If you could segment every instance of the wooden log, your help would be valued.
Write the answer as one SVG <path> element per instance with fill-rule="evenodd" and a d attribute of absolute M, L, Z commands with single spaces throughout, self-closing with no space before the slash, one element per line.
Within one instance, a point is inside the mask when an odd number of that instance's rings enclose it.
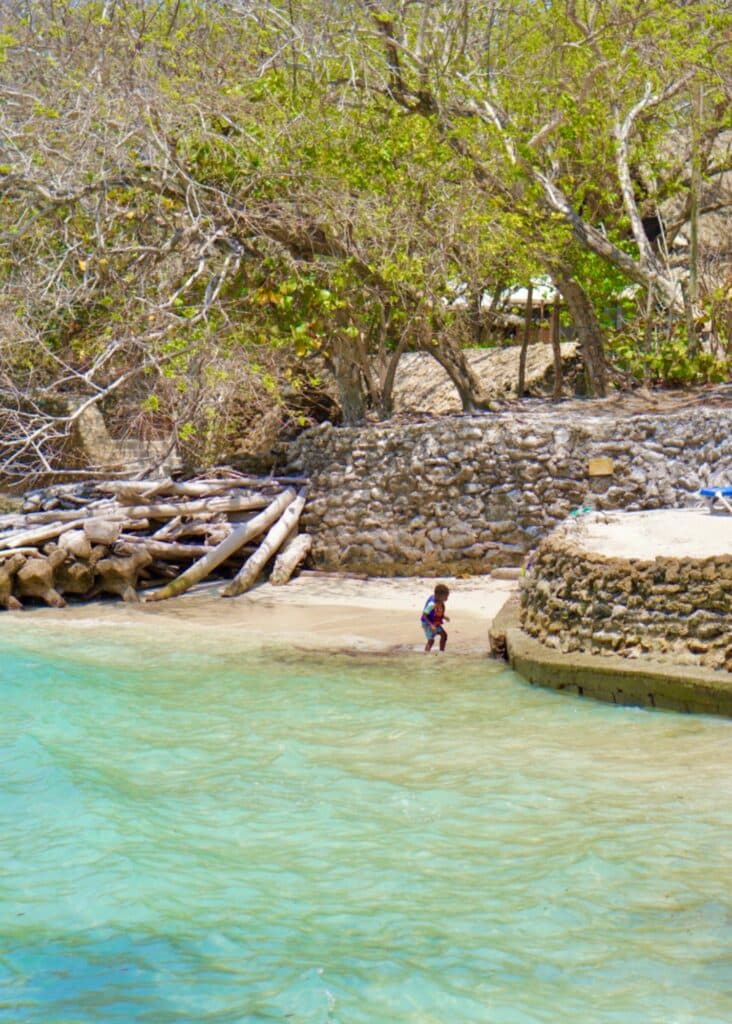
<path fill-rule="evenodd" d="M 84 523 L 83 527 L 83 531 L 88 541 L 94 544 L 101 544 L 109 547 L 117 541 L 121 533 L 122 525 L 119 520 L 105 519 L 92 519 Z"/>
<path fill-rule="evenodd" d="M 32 557 L 39 555 L 40 553 L 38 548 L 34 546 L 35 547 L 24 547 L 0 551 L 0 565 L 4 559 L 5 560 L 13 558 L 17 554 L 28 555 Z"/>
<path fill-rule="evenodd" d="M 270 499 L 260 494 L 249 494 L 245 495 L 229 495 L 175 503 L 165 503 L 123 507 L 122 515 L 131 519 L 140 518 L 160 519 L 173 518 L 180 515 L 191 515 L 201 513 L 252 511 L 264 508 L 268 505 Z"/>
<path fill-rule="evenodd" d="M 217 543 L 224 539 L 232 530 L 231 524 L 226 520 L 219 520 L 207 515 L 202 515 L 193 520 L 179 522 L 173 529 L 168 530 L 164 527 L 154 533 L 156 539 L 171 541 L 176 541 L 184 538 L 202 536 L 208 537 L 211 543 Z"/>
<path fill-rule="evenodd" d="M 230 556 L 276 521 L 295 499 L 295 492 L 291 489 L 287 489 L 275 498 L 262 513 L 247 523 L 233 529 L 231 533 L 211 551 L 165 587 L 146 595 L 145 601 L 163 600 L 183 593 L 196 583 L 202 580 Z"/>
<path fill-rule="evenodd" d="M 170 477 L 156 481 L 126 481 L 112 482 L 106 485 L 99 485 L 106 490 L 112 492 L 122 504 L 139 504 L 141 500 L 145 500 L 159 495 L 174 493 L 171 489 L 175 485 Z"/>
<path fill-rule="evenodd" d="M 38 597 L 52 607 L 64 607 L 66 603 L 55 587 L 54 576 L 56 568 L 65 561 L 66 556 L 64 552 L 58 549 L 46 557 L 28 558 L 16 574 L 16 581 L 15 592 L 20 596 Z"/>
<path fill-rule="evenodd" d="M 237 575 L 222 591 L 222 597 L 236 597 L 248 590 L 256 580 L 267 561 L 274 556 L 294 528 L 298 521 L 306 500 L 305 493 L 301 492 L 295 500 L 291 502 L 278 521 L 271 527 L 259 548 L 247 561 Z"/>
<path fill-rule="evenodd" d="M 338 580 L 339 579 L 347 579 L 365 581 L 370 578 L 367 574 L 347 571 L 309 570 L 302 570 L 300 575 L 306 577 Z"/>
<path fill-rule="evenodd" d="M 183 523 L 183 516 L 176 516 L 154 532 L 155 537 L 160 540 L 167 540 L 174 536 L 174 531 Z"/>
<path fill-rule="evenodd" d="M 256 490 L 273 489 L 281 490 L 284 485 L 303 485 L 308 482 L 306 478 L 281 476 L 261 477 L 239 474 L 230 476 L 202 478 L 181 482 L 167 478 L 156 483 L 132 480 L 124 481 L 107 481 L 97 484 L 97 490 L 114 494 L 122 500 L 132 499 L 135 495 L 148 497 L 154 494 L 163 494 L 194 497 L 223 494 L 236 489 L 251 488 Z"/>
<path fill-rule="evenodd" d="M 64 532 L 59 538 L 58 547 L 69 555 L 77 559 L 88 560 L 91 554 L 92 546 L 88 537 L 84 531 L 75 529 Z"/>
<path fill-rule="evenodd" d="M 16 514 L 0 517 L 0 527 L 4 532 L 6 527 L 10 529 L 25 528 L 59 522 L 70 522 L 87 514 L 91 515 L 100 514 L 106 510 L 112 510 L 120 508 L 114 499 L 104 499 L 97 501 L 89 502 L 85 507 L 66 510 L 53 510 L 20 514 Z"/>
<path fill-rule="evenodd" d="M 246 495 L 248 496 L 216 498 L 173 504 L 148 505 L 119 507 L 102 515 L 89 517 L 79 517 L 70 521 L 60 518 L 49 524 L 24 531 L 16 532 L 0 537 L 0 549 L 17 548 L 23 546 L 32 546 L 54 538 L 69 529 L 86 528 L 86 525 L 98 521 L 120 521 L 124 524 L 127 519 L 136 519 L 155 518 L 159 519 L 172 518 L 184 514 L 194 514 L 200 512 L 209 512 L 213 513 L 251 511 L 264 508 L 268 503 L 268 498 L 260 495 Z"/>
<path fill-rule="evenodd" d="M 192 561 L 207 554 L 213 547 L 208 545 L 179 543 L 160 541 L 154 538 L 142 538 L 121 534 L 119 540 L 114 546 L 114 555 L 130 555 L 140 550 L 147 550 L 155 560 L 179 562 L 184 561 Z"/>
<path fill-rule="evenodd" d="M 3 560 L 0 564 L 0 606 L 9 610 L 22 610 L 22 603 L 12 594 L 15 573 L 22 567 L 26 560 L 24 555 L 16 552 L 10 557 Z"/>
<path fill-rule="evenodd" d="M 306 533 L 292 535 L 284 544 L 276 559 L 274 567 L 270 577 L 270 583 L 274 585 L 282 585 L 288 582 L 299 565 L 304 561 L 312 546 L 312 536 Z"/>
<path fill-rule="evenodd" d="M 123 531 L 131 531 L 129 530 L 144 532 L 150 531 L 150 524 L 149 519 L 143 518 L 142 519 L 126 520 L 122 520 L 121 527 Z"/>
<path fill-rule="evenodd" d="M 18 531 L 0 538 L 0 548 L 7 549 L 15 549 L 27 546 L 35 546 L 40 545 L 46 541 L 53 539 L 66 530 L 80 528 L 84 522 L 84 518 L 78 518 L 70 522 L 57 521 L 48 525 L 22 531 Z"/>

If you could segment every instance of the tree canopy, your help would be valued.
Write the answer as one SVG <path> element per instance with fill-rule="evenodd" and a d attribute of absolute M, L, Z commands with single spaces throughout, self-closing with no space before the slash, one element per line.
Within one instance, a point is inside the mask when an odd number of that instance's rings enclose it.
<path fill-rule="evenodd" d="M 705 216 L 730 208 L 732 18 L 726 2 L 496 2 L 492 0 L 366 0 L 236 3 L 128 0 L 70 4 L 56 0 L 10 1 L 0 15 L 0 462 L 6 478 L 69 469 L 65 439 L 85 407 L 97 404 L 135 430 L 167 436 L 199 462 L 214 458 L 242 433 L 308 421 L 306 395 L 325 368 L 334 374 L 344 421 L 360 422 L 369 410 L 388 417 L 397 361 L 407 348 L 428 351 L 449 371 L 467 410 L 486 404 L 463 350 L 475 342 L 483 298 L 546 273 L 561 291 L 581 344 L 590 393 L 607 393 L 609 355 L 639 373 L 655 372 L 654 354 L 674 350 L 685 374 L 724 373 L 730 353 L 730 279 L 724 251 L 699 232 Z"/>

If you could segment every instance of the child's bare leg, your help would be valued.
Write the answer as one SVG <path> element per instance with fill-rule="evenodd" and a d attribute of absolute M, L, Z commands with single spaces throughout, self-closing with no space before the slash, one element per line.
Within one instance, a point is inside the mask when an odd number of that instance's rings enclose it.
<path fill-rule="evenodd" d="M 431 650 L 433 646 L 434 642 L 434 637 L 433 637 L 428 640 L 427 641 L 425 647 L 425 653 L 429 653 Z"/>
<path fill-rule="evenodd" d="M 444 652 L 448 637 L 447 633 L 443 629 L 440 632 L 440 643 L 439 650 Z"/>

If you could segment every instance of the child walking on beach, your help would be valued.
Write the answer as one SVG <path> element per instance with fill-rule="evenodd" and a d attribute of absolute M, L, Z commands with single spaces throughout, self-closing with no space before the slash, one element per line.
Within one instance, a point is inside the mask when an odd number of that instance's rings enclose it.
<path fill-rule="evenodd" d="M 446 646 L 448 635 L 443 626 L 443 621 L 449 621 L 449 617 L 445 613 L 445 603 L 449 595 L 449 588 L 443 584 L 437 584 L 433 594 L 428 599 L 424 607 L 420 620 L 426 639 L 425 653 L 429 653 L 433 646 L 436 635 L 440 637 L 439 650 L 444 651 Z"/>

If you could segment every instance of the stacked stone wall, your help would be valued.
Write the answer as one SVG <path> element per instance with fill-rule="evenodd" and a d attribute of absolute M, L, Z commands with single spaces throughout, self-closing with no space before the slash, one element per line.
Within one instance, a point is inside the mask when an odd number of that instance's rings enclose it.
<path fill-rule="evenodd" d="M 694 504 L 697 488 L 711 483 L 732 484 L 732 404 L 660 414 L 621 415 L 596 413 L 590 402 L 478 416 L 456 416 L 424 422 L 357 428 L 337 428 L 326 423 L 301 435 L 289 449 L 290 468 L 311 477 L 311 488 L 302 527 L 314 536 L 313 561 L 321 569 L 345 569 L 383 575 L 403 575 L 485 572 L 496 566 L 521 564 L 529 551 L 574 509 L 589 505 L 595 508 L 638 510 Z M 606 476 L 590 477 L 590 459 L 609 458 L 613 470 Z"/>
<path fill-rule="evenodd" d="M 651 561 L 611 558 L 587 551 L 573 542 L 571 525 L 541 543 L 524 578 L 521 593 L 521 620 L 524 630 L 548 646 L 565 652 L 580 651 L 592 654 L 617 654 L 627 657 L 645 657 L 732 671 L 732 553 L 701 559 L 659 557 Z"/>

